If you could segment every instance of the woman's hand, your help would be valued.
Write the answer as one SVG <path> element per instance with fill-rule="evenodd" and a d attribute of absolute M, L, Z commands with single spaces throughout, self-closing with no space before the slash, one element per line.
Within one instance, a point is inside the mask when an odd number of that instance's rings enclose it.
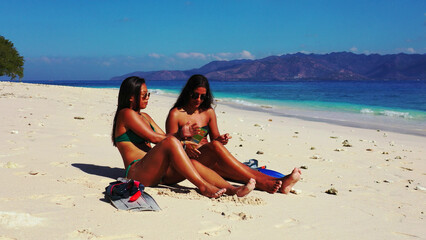
<path fill-rule="evenodd" d="M 201 153 L 198 149 L 200 147 L 199 144 L 196 143 L 191 141 L 185 141 L 186 147 L 186 149 L 185 150 L 189 158 L 195 159 L 198 158 Z"/>
<path fill-rule="evenodd" d="M 221 135 L 214 140 L 218 141 L 224 145 L 225 145 L 229 142 L 227 141 L 232 138 L 228 133 Z"/>
<path fill-rule="evenodd" d="M 191 137 L 196 134 L 199 133 L 200 129 L 198 125 L 196 123 L 190 124 L 192 123 L 188 122 L 181 128 L 180 134 L 183 139 L 187 139 L 187 138 Z"/>

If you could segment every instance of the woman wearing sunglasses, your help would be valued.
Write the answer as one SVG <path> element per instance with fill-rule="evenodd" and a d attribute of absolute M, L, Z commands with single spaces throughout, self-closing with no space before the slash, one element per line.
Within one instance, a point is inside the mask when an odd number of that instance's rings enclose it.
<path fill-rule="evenodd" d="M 286 194 L 290 191 L 292 187 L 300 178 L 301 173 L 300 169 L 296 168 L 288 175 L 282 178 L 276 178 L 266 175 L 243 164 L 234 157 L 225 147 L 231 137 L 228 133 L 221 135 L 218 129 L 216 115 L 212 107 L 213 99 L 207 78 L 202 75 L 192 75 L 189 79 L 183 89 L 172 109 L 170 111 L 166 123 L 166 130 L 168 134 L 174 134 L 180 131 L 184 127 L 187 122 L 196 123 L 206 135 L 201 135 L 195 142 L 199 142 L 197 146 L 193 147 L 191 141 L 183 141 L 186 143 L 191 143 L 191 146 L 186 147 L 186 152 L 189 157 L 216 171 L 220 175 L 225 178 L 238 182 L 246 182 L 250 179 L 256 179 L 256 188 L 272 193 L 278 192 Z M 206 136 L 209 135 L 211 141 L 209 143 Z"/>
<path fill-rule="evenodd" d="M 186 178 L 197 187 L 202 195 L 213 198 L 219 197 L 225 193 L 228 195 L 236 195 L 240 197 L 247 195 L 255 187 L 255 183 L 254 179 L 248 180 L 246 185 L 238 187 L 233 186 L 212 170 L 201 164 L 188 158 L 183 147 L 182 142 L 177 139 L 194 136 L 197 132 L 198 127 L 195 125 L 184 124 L 179 132 L 167 136 L 148 114 L 139 110 L 146 109 L 150 95 L 144 79 L 137 77 L 128 77 L 122 83 L 119 92 L 117 110 L 114 119 L 112 134 L 112 139 L 113 143 L 118 149 L 122 157 L 126 171 L 125 177 L 139 181 L 146 186 L 152 186 L 160 183 L 167 184 L 174 184 Z M 178 181 L 172 176 L 179 176 Z M 153 148 L 151 142 L 156 145 Z"/>

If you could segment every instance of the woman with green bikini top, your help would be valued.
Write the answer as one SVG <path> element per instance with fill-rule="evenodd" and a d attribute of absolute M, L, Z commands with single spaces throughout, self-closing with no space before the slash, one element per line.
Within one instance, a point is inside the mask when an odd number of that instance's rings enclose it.
<path fill-rule="evenodd" d="M 188 121 L 197 123 L 197 125 L 206 127 L 210 142 L 207 140 L 207 136 L 203 137 L 196 147 L 186 148 L 186 152 L 191 159 L 212 169 L 224 178 L 239 182 L 246 182 L 250 179 L 256 179 L 256 188 L 272 193 L 279 192 L 287 194 L 295 183 L 300 179 L 301 170 L 295 167 L 290 174 L 282 178 L 274 178 L 252 169 L 243 164 L 239 161 L 227 150 L 225 146 L 231 138 L 229 134 L 220 134 L 218 128 L 216 116 L 214 109 L 212 108 L 213 98 L 207 78 L 202 75 L 197 74 L 190 77 L 181 92 L 173 107 L 170 111 L 166 123 L 166 130 L 168 134 L 173 134 L 178 132 Z"/>
<path fill-rule="evenodd" d="M 113 145 L 117 147 L 123 159 L 124 165 L 126 169 L 126 177 L 139 181 L 146 186 L 153 186 L 161 182 L 164 184 L 174 184 L 178 182 L 174 177 L 176 175 L 183 176 L 195 185 L 203 196 L 215 198 L 219 197 L 223 194 L 242 196 L 247 195 L 254 187 L 255 183 L 251 180 L 245 185 L 236 188 L 227 182 L 216 173 L 203 165 L 192 162 L 188 157 L 183 148 L 183 144 L 179 139 L 189 138 L 197 133 L 198 129 L 197 125 L 188 123 L 184 125 L 180 131 L 174 134 L 166 135 L 163 131 L 147 113 L 140 111 L 147 107 L 148 101 L 150 96 L 144 79 L 137 77 L 128 77 L 122 83 L 119 92 L 117 109 L 114 119 L 112 134 Z M 151 143 L 156 145 L 152 148 Z"/>

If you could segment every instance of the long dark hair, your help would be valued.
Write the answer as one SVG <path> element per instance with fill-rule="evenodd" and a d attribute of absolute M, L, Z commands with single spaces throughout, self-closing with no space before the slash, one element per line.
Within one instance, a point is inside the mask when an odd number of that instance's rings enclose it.
<path fill-rule="evenodd" d="M 202 75 L 198 74 L 195 75 L 191 76 L 182 90 L 176 102 L 171 109 L 176 108 L 182 108 L 188 104 L 190 100 L 191 95 L 196 88 L 201 87 L 205 88 L 206 90 L 206 96 L 204 100 L 199 107 L 203 110 L 205 110 L 210 109 L 213 103 L 213 96 L 210 89 L 209 83 L 206 77 Z"/>
<path fill-rule="evenodd" d="M 135 101 L 135 104 L 134 104 L 132 109 L 136 111 L 140 111 L 140 97 L 141 87 L 144 83 L 145 85 L 145 80 L 142 78 L 134 76 L 124 79 L 120 87 L 118 98 L 117 110 L 116 111 L 113 122 L 112 137 L 112 141 L 114 146 L 116 146 L 115 137 L 116 122 L 119 111 L 125 108 L 131 108 L 131 103 L 129 98 L 134 97 Z"/>

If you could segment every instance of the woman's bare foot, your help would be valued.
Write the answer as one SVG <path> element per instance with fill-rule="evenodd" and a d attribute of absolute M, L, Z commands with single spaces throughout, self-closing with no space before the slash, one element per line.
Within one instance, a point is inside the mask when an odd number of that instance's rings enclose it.
<path fill-rule="evenodd" d="M 272 179 L 265 178 L 261 179 L 258 179 L 257 182 L 257 188 L 261 190 L 265 191 L 271 194 L 273 194 L 277 192 L 281 187 L 282 186 L 282 182 L 281 179 Z"/>
<path fill-rule="evenodd" d="M 300 180 L 301 176 L 301 170 L 298 168 L 294 168 L 291 174 L 281 178 L 282 182 L 282 187 L 281 185 L 280 191 L 281 193 L 288 194 L 291 190 L 294 185 Z"/>
<path fill-rule="evenodd" d="M 236 192 L 234 193 L 239 197 L 243 197 L 250 193 L 255 187 L 256 185 L 256 180 L 252 178 L 250 178 L 249 182 L 245 185 L 238 187 Z"/>
<path fill-rule="evenodd" d="M 204 196 L 211 198 L 217 198 L 221 196 L 225 193 L 227 189 L 225 188 L 219 189 L 215 187 L 211 188 L 205 188 L 203 191 L 201 188 L 199 189 L 201 194 Z"/>

